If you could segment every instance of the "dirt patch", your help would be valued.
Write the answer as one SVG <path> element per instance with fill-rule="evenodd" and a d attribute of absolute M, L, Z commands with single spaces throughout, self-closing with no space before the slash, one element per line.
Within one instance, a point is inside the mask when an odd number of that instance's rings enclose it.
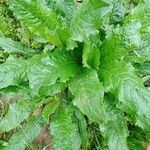
<path fill-rule="evenodd" d="M 37 139 L 38 144 L 40 145 L 40 149 L 43 150 L 53 150 L 51 142 L 52 141 L 52 137 L 51 137 L 49 129 L 50 125 L 48 125 L 50 124 L 46 125 L 44 129 L 42 130 Z"/>

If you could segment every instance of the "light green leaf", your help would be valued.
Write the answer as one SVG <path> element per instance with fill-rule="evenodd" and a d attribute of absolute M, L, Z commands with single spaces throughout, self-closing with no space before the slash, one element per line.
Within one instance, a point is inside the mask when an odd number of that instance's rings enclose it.
<path fill-rule="evenodd" d="M 13 135 L 10 139 L 8 144 L 6 148 L 3 149 L 5 150 L 23 150 L 27 147 L 30 147 L 30 143 L 36 138 L 42 129 L 42 124 L 43 124 L 41 120 L 41 118 L 35 118 L 31 120 L 27 123 L 27 124 L 20 128 L 20 130 L 14 134 Z"/>
<path fill-rule="evenodd" d="M 91 36 L 89 40 L 86 42 L 85 42 L 83 50 L 83 57 L 82 55 L 83 59 L 83 65 L 86 67 L 91 68 L 89 67 L 96 69 L 98 69 L 98 67 L 100 63 L 100 52 L 99 47 L 100 49 L 100 43 L 99 36 Z"/>
<path fill-rule="evenodd" d="M 11 85 L 15 85 L 16 86 L 20 84 L 21 82 L 25 80 L 26 76 L 26 67 L 27 67 L 25 62 L 23 60 L 13 59 L 15 60 L 10 60 L 2 64 L 0 64 L 0 89 L 3 88 L 7 87 Z"/>
<path fill-rule="evenodd" d="M 71 116 L 70 115 L 65 108 L 61 107 L 59 111 L 58 111 L 56 115 L 53 119 L 50 125 L 51 129 L 51 133 L 53 137 L 53 146 L 55 150 L 77 150 L 79 149 L 79 145 L 75 145 L 75 144 L 79 137 L 76 137 L 76 131 L 75 127 L 72 122 Z"/>
<path fill-rule="evenodd" d="M 35 50 L 31 49 L 33 48 L 28 48 L 26 47 L 22 44 L 16 41 L 11 40 L 13 39 L 2 37 L 0 37 L 0 47 L 4 49 L 4 51 L 5 51 L 11 54 L 21 54 L 30 55 L 35 53 Z"/>
<path fill-rule="evenodd" d="M 99 81 L 98 76 L 96 71 L 89 69 L 84 69 L 80 74 L 73 79 L 72 80 L 69 85 L 69 88 L 71 92 L 74 96 L 73 104 L 79 108 L 83 114 L 87 115 L 90 120 L 94 122 L 100 123 L 106 117 L 105 114 L 103 103 L 104 90 L 100 82 Z"/>
<path fill-rule="evenodd" d="M 42 113 L 43 118 L 48 121 L 49 121 L 49 116 L 53 113 L 54 113 L 58 106 L 59 106 L 60 102 L 58 99 L 54 98 L 54 101 L 50 102 L 44 109 Z"/>
<path fill-rule="evenodd" d="M 31 1 L 27 0 L 13 0 L 9 1 L 9 6 L 12 11 L 13 9 L 14 14 L 17 18 L 17 19 L 21 21 L 21 23 L 27 27 L 35 34 L 43 38 L 47 39 L 52 43 L 55 45 L 59 46 L 63 46 L 63 40 L 67 41 L 68 32 L 66 27 L 65 26 L 65 25 L 61 18 L 57 17 L 56 13 L 46 5 L 47 4 L 42 1 L 36 0 Z M 64 35 L 59 36 L 63 31 Z M 29 19 L 26 19 L 27 18 Z"/>
<path fill-rule="evenodd" d="M 34 107 L 34 105 L 33 101 L 25 100 L 21 100 L 17 103 L 11 104 L 9 107 L 8 113 L 5 116 L 0 122 L 0 132 L 4 132 L 5 131 L 7 132 L 14 128 L 15 128 L 20 125 L 20 123 L 24 121 L 24 120 L 28 118 L 28 117 L 32 111 Z"/>
<path fill-rule="evenodd" d="M 78 73 L 79 69 L 79 68 L 75 60 L 71 54 L 70 52 L 67 52 L 63 49 L 59 49 L 61 50 L 55 50 L 55 52 L 53 53 L 51 57 L 53 64 L 55 67 L 59 75 L 60 79 L 61 82 L 65 82 L 69 80 L 70 78 L 75 76 Z"/>

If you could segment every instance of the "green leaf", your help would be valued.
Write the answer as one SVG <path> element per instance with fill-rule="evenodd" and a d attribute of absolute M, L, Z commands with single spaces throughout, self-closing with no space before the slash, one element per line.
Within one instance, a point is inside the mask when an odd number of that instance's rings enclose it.
<path fill-rule="evenodd" d="M 54 96 L 54 95 L 59 93 L 65 89 L 66 85 L 63 83 L 55 83 L 54 85 L 41 87 L 39 90 L 39 92 L 38 92 L 40 96 L 46 97 L 50 96 Z"/>
<path fill-rule="evenodd" d="M 112 11 L 111 18 L 110 18 L 112 23 L 119 23 L 123 21 L 125 14 L 125 9 L 122 2 L 119 0 L 115 0 L 115 2 L 114 2 Z"/>
<path fill-rule="evenodd" d="M 100 45 L 100 41 L 98 36 L 97 35 L 95 36 L 91 36 L 89 40 L 86 42 L 85 42 L 83 50 L 83 57 L 82 55 L 83 59 L 83 62 L 84 66 L 90 68 L 90 67 L 96 69 L 98 69 L 98 67 L 100 63 L 100 49 L 99 51 Z"/>
<path fill-rule="evenodd" d="M 27 147 L 30 147 L 30 143 L 37 137 L 40 132 L 41 132 L 43 123 L 42 124 L 41 118 L 35 118 L 31 120 L 30 120 L 27 124 L 20 128 L 20 130 L 14 134 L 13 135 L 10 139 L 8 144 L 7 147 L 4 148 L 4 150 L 13 150 L 11 149 L 18 150 L 23 150 Z"/>
<path fill-rule="evenodd" d="M 3 88 L 7 87 L 11 85 L 17 86 L 23 81 L 26 79 L 26 68 L 27 68 L 26 64 L 23 60 L 13 59 L 15 60 L 10 60 L 2 64 L 0 64 L 0 89 Z"/>
<path fill-rule="evenodd" d="M 109 121 L 106 124 L 102 123 L 99 125 L 100 127 L 101 132 L 105 139 L 108 145 L 109 149 L 110 150 L 128 150 L 127 142 L 128 132 L 127 125 L 126 121 L 124 117 L 124 112 L 116 108 L 115 104 L 115 100 L 112 96 L 107 94 L 107 96 L 104 103 L 105 109 L 107 116 L 107 118 L 105 118 Z"/>
<path fill-rule="evenodd" d="M 35 34 L 43 38 L 47 39 L 52 43 L 57 46 L 63 46 L 63 40 L 67 40 L 68 39 L 64 39 L 68 36 L 68 32 L 66 28 L 64 23 L 61 18 L 57 17 L 56 13 L 51 9 L 42 1 L 36 0 L 32 1 L 24 0 L 12 0 L 10 1 L 9 2 L 9 6 L 12 11 L 13 9 L 14 14 L 17 18 L 17 19 L 21 21 L 21 23 L 27 27 Z M 64 33 L 63 37 L 62 34 L 62 33 Z"/>
<path fill-rule="evenodd" d="M 86 150 L 88 148 L 89 144 L 88 139 L 89 137 L 88 136 L 87 125 L 86 120 L 84 116 L 78 108 L 74 108 L 75 110 L 75 115 L 74 122 L 78 122 L 77 123 L 79 129 L 81 140 L 82 148 Z"/>
<path fill-rule="evenodd" d="M 137 125 L 138 125 L 144 129 L 149 129 L 150 127 L 150 114 L 149 110 L 150 104 L 149 98 L 150 100 L 150 92 L 144 87 L 142 82 L 135 74 L 134 69 L 130 64 L 126 64 L 125 62 L 118 61 L 114 61 L 113 64 L 108 64 L 111 66 L 109 66 L 105 64 L 103 66 L 101 69 L 102 73 L 101 75 L 102 77 L 107 90 L 110 91 L 115 94 L 121 103 L 121 104 L 123 108 L 122 109 L 130 115 Z"/>
<path fill-rule="evenodd" d="M 53 137 L 53 146 L 55 150 L 73 150 L 73 149 L 77 150 L 79 149 L 79 145 L 74 144 L 78 139 L 80 137 L 76 137 L 76 131 L 75 127 L 72 122 L 71 116 L 70 115 L 64 107 L 61 107 L 51 122 L 50 127 L 51 125 L 51 133 Z"/>
<path fill-rule="evenodd" d="M 49 56 L 46 56 L 42 58 L 42 56 L 40 55 L 35 55 L 31 60 L 30 67 L 29 65 L 28 71 L 29 85 L 32 90 L 32 94 L 35 95 L 37 95 L 40 88 L 44 86 L 50 86 L 54 84 L 55 84 L 55 83 L 58 78 L 58 74 L 54 67 L 52 66 L 51 65 L 51 60 Z M 47 61 L 48 62 L 43 62 L 43 61 Z M 49 63 L 48 65 L 45 63 Z"/>
<path fill-rule="evenodd" d="M 103 99 L 104 95 L 104 90 L 102 86 L 99 81 L 96 71 L 88 69 L 86 69 L 82 71 L 82 73 L 71 81 L 69 88 L 72 93 L 75 97 L 73 101 L 73 104 L 79 108 L 83 114 L 87 115 L 89 119 L 93 122 L 97 122 L 100 126 L 100 128 L 108 144 L 110 150 L 114 150 L 114 148 L 118 150 L 123 150 L 121 149 L 127 150 L 127 143 L 126 139 L 128 135 L 128 132 L 126 122 L 125 122 L 123 113 L 119 110 L 115 108 L 115 103 L 113 104 L 114 100 L 112 99 L 108 101 L 104 101 Z M 116 148 L 116 144 L 118 145 Z"/>
<path fill-rule="evenodd" d="M 150 63 L 145 63 L 141 64 L 141 65 L 139 69 L 140 72 L 145 75 L 150 75 Z"/>
<path fill-rule="evenodd" d="M 37 94 L 40 88 L 45 86 L 51 86 L 55 84 L 58 78 L 60 79 L 60 82 L 64 82 L 63 83 L 67 81 L 72 77 L 77 74 L 77 73 L 79 69 L 73 57 L 72 57 L 70 52 L 66 52 L 65 50 L 61 49 L 57 49 L 50 55 L 46 55 L 42 57 L 41 55 L 37 55 L 32 58 L 30 62 L 30 66 L 28 73 L 29 80 L 29 84 L 34 94 Z M 40 72 L 42 73 L 39 73 Z"/>
<path fill-rule="evenodd" d="M 150 133 L 148 132 L 146 132 L 139 127 L 136 126 L 132 124 L 128 124 L 130 125 L 128 126 L 130 134 L 129 133 L 128 142 L 129 148 L 132 150 L 146 150 L 146 146 L 150 141 Z"/>
<path fill-rule="evenodd" d="M 79 8 L 74 15 L 72 20 L 71 21 L 70 29 L 71 31 L 71 39 L 82 42 L 83 41 L 86 39 L 88 39 L 89 36 L 92 35 L 99 33 L 98 28 L 99 30 L 101 23 L 102 25 L 102 19 L 104 16 L 102 15 L 105 15 L 105 12 L 102 12 L 102 8 L 107 4 L 100 0 L 95 0 L 93 1 L 89 0 L 85 0 L 87 1 L 83 1 L 83 3 Z"/>
<path fill-rule="evenodd" d="M 75 60 L 71 54 L 70 52 L 65 52 L 65 50 L 61 49 L 59 50 L 55 50 L 55 52 L 53 53 L 51 58 L 53 62 L 53 64 L 55 67 L 59 75 L 60 79 L 61 82 L 65 82 L 69 80 L 70 78 L 75 76 L 78 72 L 80 68 L 78 66 Z"/>
<path fill-rule="evenodd" d="M 30 55 L 35 53 L 35 50 L 31 49 L 33 48 L 28 48 L 26 47 L 22 44 L 16 41 L 11 40 L 13 39 L 2 37 L 0 37 L 0 47 L 4 49 L 4 51 L 5 51 L 11 54 L 21 54 Z"/>
<path fill-rule="evenodd" d="M 76 5 L 74 0 L 52 0 L 54 4 L 53 5 L 54 9 L 57 9 L 55 10 L 63 15 L 61 16 L 65 16 L 67 20 L 71 20 L 73 16 L 77 9 L 77 5 Z"/>
<path fill-rule="evenodd" d="M 30 92 L 31 92 L 29 87 L 23 86 L 16 87 L 12 86 L 9 86 L 9 87 L 1 89 L 0 88 L 0 93 L 5 101 L 6 102 L 8 102 L 12 100 L 13 99 L 17 100 L 20 99 L 27 100 L 31 99 L 31 97 Z"/>
<path fill-rule="evenodd" d="M 33 101 L 25 100 L 21 100 L 17 103 L 11 104 L 9 107 L 8 113 L 5 116 L 0 122 L 0 132 L 5 132 L 6 130 L 6 132 L 10 131 L 10 130 L 15 128 L 20 125 L 20 123 L 24 121 L 26 119 L 27 119 L 31 112 L 33 111 L 34 105 Z"/>
<path fill-rule="evenodd" d="M 5 17 L 0 16 L 0 34 L 1 36 L 5 35 L 9 35 L 10 34 L 10 30 L 9 32 L 8 28 L 9 27 L 8 24 L 4 18 Z"/>
<path fill-rule="evenodd" d="M 0 4 L 0 36 L 11 36 L 9 35 L 14 36 L 14 33 L 13 33 L 15 29 L 14 26 L 14 25 L 12 20 L 13 19 L 8 16 L 8 12 L 9 12 L 6 5 Z"/>
<path fill-rule="evenodd" d="M 121 60 L 122 60 L 128 56 L 130 54 L 128 53 L 136 50 L 134 49 L 139 49 L 140 47 L 141 38 L 140 35 L 140 31 L 141 25 L 139 21 L 134 21 L 134 22 L 126 24 L 125 25 L 121 27 L 117 27 L 110 32 L 107 36 L 103 42 L 101 47 L 100 48 L 101 57 L 102 61 L 101 62 L 105 64 L 107 63 L 108 65 L 113 63 L 114 59 Z"/>
<path fill-rule="evenodd" d="M 83 114 L 87 115 L 90 120 L 94 122 L 100 123 L 106 117 L 105 114 L 103 103 L 104 90 L 100 82 L 99 81 L 98 76 L 96 71 L 89 69 L 83 69 L 81 73 L 73 79 L 72 80 L 69 85 L 69 89 L 74 96 L 73 104 L 79 108 Z"/>
<path fill-rule="evenodd" d="M 53 113 L 54 113 L 58 106 L 59 106 L 60 102 L 58 99 L 54 99 L 54 101 L 50 102 L 44 109 L 42 113 L 43 118 L 48 121 L 49 121 L 49 116 Z"/>
<path fill-rule="evenodd" d="M 149 15 L 150 11 L 150 2 L 147 0 L 143 0 L 145 1 L 140 2 L 131 12 L 128 16 L 125 21 L 126 24 L 130 22 L 134 22 L 136 20 L 140 21 L 141 25 L 140 33 L 142 38 L 141 42 L 140 43 L 140 48 L 135 51 L 135 56 L 137 56 L 137 60 L 139 61 L 148 60 L 149 62 L 150 58 L 149 44 L 150 42 L 149 38 L 150 33 L 149 29 L 150 17 Z"/>
<path fill-rule="evenodd" d="M 128 138 L 128 142 L 130 149 L 131 150 L 146 150 L 146 148 L 145 148 L 143 143 L 142 142 L 137 140 L 133 138 Z"/>

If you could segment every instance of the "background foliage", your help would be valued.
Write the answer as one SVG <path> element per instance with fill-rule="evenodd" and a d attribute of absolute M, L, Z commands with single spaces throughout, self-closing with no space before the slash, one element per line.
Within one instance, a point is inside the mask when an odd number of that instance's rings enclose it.
<path fill-rule="evenodd" d="M 71 150 L 77 150 L 81 149 L 86 150 L 142 150 L 146 149 L 146 144 L 150 142 L 150 36 L 150 0 L 85 0 L 81 1 L 67 0 L 5 0 L 0 2 L 0 109 L 1 113 L 0 128 L 0 149 L 9 150 L 40 149 Z M 35 140 L 45 127 L 49 127 L 47 131 L 51 138 L 48 145 L 41 145 L 37 146 Z"/>

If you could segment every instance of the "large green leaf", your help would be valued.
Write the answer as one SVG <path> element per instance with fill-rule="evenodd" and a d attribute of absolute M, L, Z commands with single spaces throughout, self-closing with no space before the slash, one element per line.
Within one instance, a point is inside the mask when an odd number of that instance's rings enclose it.
<path fill-rule="evenodd" d="M 116 108 L 115 103 L 116 103 L 114 97 L 110 95 L 107 95 L 107 97 L 105 99 L 104 105 L 107 116 L 107 120 L 108 120 L 107 124 L 102 123 L 102 124 L 99 125 L 100 127 L 101 132 L 105 139 L 108 145 L 109 149 L 110 150 L 128 150 L 127 142 L 128 132 L 127 125 L 126 121 L 124 117 L 124 112 Z"/>
<path fill-rule="evenodd" d="M 44 1 L 36 0 L 31 1 L 25 0 L 10 0 L 9 3 L 10 9 L 13 10 L 14 14 L 18 19 L 19 20 L 34 33 L 39 36 L 43 38 L 47 39 L 55 45 L 59 46 L 63 46 L 64 43 L 63 42 L 67 40 L 68 33 L 67 28 L 66 28 L 64 23 L 61 18 L 57 17 L 56 13 L 45 4 Z M 62 34 L 63 32 L 63 36 Z"/>
<path fill-rule="evenodd" d="M 13 99 L 17 100 L 20 99 L 27 100 L 31 99 L 30 91 L 31 93 L 31 91 L 29 87 L 27 86 L 23 86 L 23 85 L 18 87 L 14 86 L 10 86 L 6 88 L 0 89 L 0 94 L 1 94 L 3 98 L 1 99 L 4 99 L 6 103 L 12 100 Z"/>
<path fill-rule="evenodd" d="M 148 60 L 149 62 L 150 58 L 150 52 L 149 50 L 150 40 L 149 41 L 150 34 L 149 26 L 150 22 L 150 15 L 149 17 L 150 11 L 150 2 L 149 0 L 145 0 L 141 2 L 131 11 L 131 12 L 125 20 L 125 22 L 126 24 L 130 22 L 137 21 L 137 20 L 140 21 L 141 25 L 141 29 L 140 32 L 142 39 L 140 43 L 140 48 L 135 50 L 134 57 L 131 58 L 137 61 L 138 59 L 139 63 L 141 61 Z"/>
<path fill-rule="evenodd" d="M 69 88 L 71 92 L 74 96 L 73 104 L 79 108 L 83 114 L 87 115 L 90 120 L 95 122 L 99 123 L 103 120 L 105 120 L 104 118 L 106 117 L 103 105 L 103 99 L 104 93 L 103 88 L 100 82 L 99 81 L 98 76 L 96 71 L 89 69 L 84 69 L 80 74 L 73 79 L 72 80 L 69 86 Z"/>
<path fill-rule="evenodd" d="M 125 14 L 125 9 L 122 2 L 119 0 L 115 0 L 113 4 L 112 14 L 111 15 L 110 19 L 112 23 L 119 23 L 123 21 Z"/>
<path fill-rule="evenodd" d="M 91 122 L 97 122 L 100 126 L 100 128 L 106 140 L 110 150 L 114 150 L 115 149 L 120 150 L 125 149 L 123 150 L 127 150 L 127 143 L 126 139 L 128 134 L 127 129 L 126 120 L 125 122 L 123 112 L 115 108 L 115 106 L 114 99 L 110 99 L 109 101 L 103 100 L 104 94 L 104 90 L 102 86 L 99 81 L 96 71 L 88 69 L 84 69 L 79 76 L 78 76 L 71 81 L 69 88 L 70 90 L 75 97 L 73 101 L 73 104 L 79 108 L 83 114 L 87 115 Z M 117 148 L 116 146 L 117 143 Z"/>
<path fill-rule="evenodd" d="M 74 0 L 52 0 L 51 4 L 52 2 L 54 6 L 53 6 L 55 10 L 61 14 L 61 15 L 66 17 L 68 19 L 66 20 L 71 20 L 73 16 L 77 9 L 77 6 Z"/>
<path fill-rule="evenodd" d="M 41 118 L 35 118 L 31 120 L 27 123 L 27 125 L 22 126 L 19 131 L 14 134 L 13 135 L 10 139 L 8 145 L 3 149 L 6 150 L 23 150 L 27 147 L 30 147 L 30 143 L 36 138 L 42 129 L 43 122 L 42 124 Z"/>
<path fill-rule="evenodd" d="M 55 116 L 52 121 L 50 125 L 51 129 L 51 133 L 53 137 L 53 146 L 55 150 L 78 150 L 80 145 L 76 144 L 76 140 L 77 142 L 79 137 L 76 137 L 76 129 L 73 123 L 72 122 L 71 116 L 65 108 L 61 107 L 60 109 Z"/>
<path fill-rule="evenodd" d="M 104 83 L 105 87 L 106 85 L 107 90 L 111 91 L 116 94 L 116 95 L 123 106 L 124 110 L 125 111 L 131 116 L 136 123 L 136 124 L 145 129 L 149 129 L 150 127 L 150 110 L 149 112 L 150 103 L 149 98 L 150 100 L 150 92 L 144 87 L 142 82 L 135 74 L 134 69 L 130 64 L 126 64 L 125 62 L 118 61 L 114 61 L 113 64 L 105 64 L 101 66 L 102 76 Z"/>
<path fill-rule="evenodd" d="M 66 85 L 65 83 L 55 83 L 54 85 L 41 87 L 39 90 L 39 92 L 38 92 L 40 96 L 46 97 L 50 96 L 54 96 L 54 95 L 59 93 L 65 89 Z"/>
<path fill-rule="evenodd" d="M 20 123 L 24 121 L 26 118 L 27 120 L 27 118 L 33 110 L 34 108 L 34 104 L 32 100 L 31 101 L 27 100 L 21 100 L 17 103 L 15 103 L 9 106 L 9 108 L 8 112 L 5 116 L 0 122 L 0 132 L 2 132 L 6 131 L 6 132 L 10 131 L 10 130 L 15 128 L 20 125 Z"/>
<path fill-rule="evenodd" d="M 72 20 L 71 21 L 70 29 L 71 31 L 71 38 L 74 40 L 82 42 L 83 41 L 87 39 L 88 39 L 89 36 L 100 32 L 97 30 L 99 29 L 101 24 L 102 24 L 102 18 L 104 18 L 105 12 L 107 15 L 107 11 L 102 9 L 107 4 L 100 0 L 96 0 L 90 1 L 92 0 L 85 0 L 87 1 L 83 1 L 83 2 L 74 15 Z"/>
<path fill-rule="evenodd" d="M 119 35 L 118 31 L 114 33 L 104 41 L 102 46 L 101 47 L 101 56 L 100 76 L 102 80 L 107 91 L 112 91 L 110 92 L 114 93 L 121 103 L 125 108 L 124 109 L 140 127 L 147 129 L 150 127 L 149 125 L 150 121 L 150 114 L 148 110 L 150 106 L 150 101 L 148 100 L 150 97 L 150 93 L 144 87 L 142 82 L 135 74 L 134 69 L 131 65 L 130 63 L 127 63 L 122 60 L 127 56 L 130 51 L 135 49 L 136 48 L 140 48 L 139 36 L 138 32 L 141 27 L 140 22 L 139 24 L 136 20 L 134 22 L 124 25 L 121 30 L 120 34 Z M 134 23 L 137 26 L 133 26 Z M 122 33 L 126 33 L 123 36 Z"/>
<path fill-rule="evenodd" d="M 21 82 L 25 80 L 26 76 L 26 67 L 27 67 L 25 62 L 22 60 L 15 59 L 13 60 L 9 60 L 6 62 L 2 64 L 0 64 L 0 89 L 3 88 L 7 87 L 11 85 L 15 85 L 16 86 L 20 84 Z"/>
<path fill-rule="evenodd" d="M 22 44 L 16 41 L 11 40 L 13 39 L 2 37 L 0 37 L 0 47 L 4 49 L 4 51 L 5 51 L 11 54 L 21 54 L 30 55 L 35 53 L 36 51 L 31 48 L 26 47 Z"/>
<path fill-rule="evenodd" d="M 57 49 L 50 55 L 44 55 L 42 58 L 42 55 L 36 55 L 31 59 L 30 63 L 29 72 L 28 70 L 29 84 L 30 86 L 33 91 L 36 95 L 40 87 L 51 86 L 55 84 L 58 78 L 59 78 L 60 82 L 64 82 L 63 83 L 67 81 L 72 77 L 77 74 L 78 70 L 78 67 L 75 61 L 70 52 L 66 52 L 65 50 L 61 49 Z"/>
<path fill-rule="evenodd" d="M 47 105 L 44 109 L 42 113 L 43 118 L 48 122 L 49 120 L 49 116 L 53 113 L 54 113 L 58 106 L 59 106 L 60 102 L 58 99 L 54 98 L 54 100 Z"/>

